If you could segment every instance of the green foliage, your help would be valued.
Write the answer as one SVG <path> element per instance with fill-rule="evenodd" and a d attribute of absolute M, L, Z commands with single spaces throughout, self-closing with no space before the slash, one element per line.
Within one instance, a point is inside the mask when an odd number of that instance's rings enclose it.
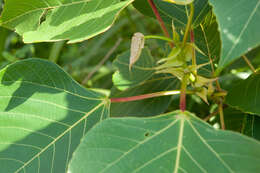
<path fill-rule="evenodd" d="M 249 138 L 236 133 L 225 131 L 216 130 L 187 111 L 182 114 L 179 110 L 168 114 L 150 118 L 129 118 L 109 119 L 104 121 L 96 126 L 84 137 L 83 141 L 77 149 L 71 162 L 68 171 L 81 173 L 86 172 L 98 172 L 102 173 L 115 172 L 133 173 L 164 172 L 186 172 L 190 170 L 194 172 L 256 172 L 260 169 L 259 162 L 260 153 L 259 146 L 259 142 L 253 140 Z M 239 159 L 239 164 L 236 163 Z"/>
<path fill-rule="evenodd" d="M 260 2 L 257 0 L 253 0 L 249 1 L 245 0 L 233 1 L 218 0 L 218 1 L 213 0 L 209 0 L 213 7 L 213 10 L 217 17 L 217 20 L 219 24 L 219 29 L 221 34 L 222 46 L 222 51 L 220 60 L 219 64 L 219 68 L 223 68 L 239 57 L 255 47 L 260 44 L 260 37 L 258 37 L 260 24 L 259 25 L 260 16 L 259 12 L 260 8 Z"/>
<path fill-rule="evenodd" d="M 37 1 L 33 0 L 8 0 L 6 2 L 4 10 L 1 17 L 0 24 L 5 27 L 15 30 L 18 34 L 22 35 L 25 43 L 35 42 L 50 41 L 69 40 L 69 43 L 79 42 L 90 38 L 105 31 L 114 23 L 114 19 L 123 8 L 134 0 L 130 0 L 121 2 L 120 0 L 96 0 L 88 1 L 90 0 L 76 1 L 63 1 L 59 0 L 55 1 L 49 0 L 41 0 Z M 21 9 L 23 10 L 16 10 Z"/>
<path fill-rule="evenodd" d="M 246 112 L 251 114 L 255 114 L 260 115 L 260 102 L 258 102 L 259 98 L 258 99 L 259 95 L 258 94 L 260 89 L 259 85 L 260 79 L 260 74 L 253 74 L 247 79 L 234 86 L 230 89 L 226 98 L 226 102 L 233 107 L 234 107 L 241 110 L 241 111 Z M 239 98 L 244 98 L 242 99 L 237 99 Z"/>
<path fill-rule="evenodd" d="M 246 1 L 198 0 L 57 0 L 0 0 L 0 99 L 0 172 L 55 173 L 108 172 L 115 173 L 140 172 L 145 173 L 156 172 L 259 172 L 260 144 L 259 74 L 260 58 L 259 26 L 260 12 L 258 0 Z M 33 42 L 48 42 L 35 44 Z"/>
<path fill-rule="evenodd" d="M 124 90 L 128 88 L 133 87 L 141 83 L 150 78 L 155 73 L 155 69 L 153 68 L 156 64 L 148 49 L 146 47 L 142 52 L 140 56 L 139 61 L 137 62 L 133 65 L 132 66 L 131 70 L 129 70 L 130 51 L 126 52 L 121 55 L 113 62 L 114 66 L 118 68 L 118 70 L 113 76 L 113 81 L 115 86 L 120 90 Z"/>
<path fill-rule="evenodd" d="M 187 15 L 186 17 L 187 12 L 187 8 L 185 6 L 181 6 L 174 4 L 170 4 L 167 2 L 160 0 L 154 0 L 154 2 L 160 14 L 164 21 L 170 24 L 174 21 L 174 24 L 179 28 L 184 28 L 187 22 Z M 195 12 L 193 25 L 195 26 L 195 27 L 199 25 L 202 20 L 204 19 L 205 15 L 209 12 L 210 8 L 209 4 L 208 4 L 207 0 L 195 0 L 194 4 L 195 8 Z M 147 0 L 135 0 L 133 4 L 138 10 L 146 15 L 153 17 L 154 17 L 154 15 L 147 2 Z"/>
<path fill-rule="evenodd" d="M 53 63 L 46 61 L 35 59 L 28 59 L 30 60 L 21 61 L 11 65 L 1 70 L 0 75 L 1 85 L 0 96 L 1 94 L 0 117 L 0 134 L 1 138 L 0 145 L 0 153 L 1 163 L 0 172 L 45 172 L 63 172 L 67 169 L 68 163 L 75 149 L 80 142 L 80 140 L 90 128 L 98 122 L 108 117 L 108 107 L 105 97 L 95 92 L 82 88 L 61 69 Z"/>
<path fill-rule="evenodd" d="M 119 117 L 120 116 L 151 116 L 159 114 L 165 112 L 169 106 L 170 102 L 173 98 L 170 96 L 163 96 L 165 97 L 157 98 L 153 98 L 142 100 L 141 100 L 130 102 L 112 103 L 111 106 L 111 115 Z M 176 77 L 175 77 L 168 75 L 158 75 L 158 74 L 151 77 L 148 81 L 147 79 L 144 83 L 140 83 L 138 86 L 127 89 L 123 91 L 121 91 L 115 88 L 112 88 L 111 93 L 111 98 L 129 97 L 141 95 L 149 93 L 153 93 L 168 90 L 175 90 L 179 88 L 179 83 Z"/>
<path fill-rule="evenodd" d="M 249 117 L 248 115 L 245 123 L 245 126 L 243 130 L 243 133 L 258 140 L 260 140 L 260 120 L 259 116 L 254 115 L 250 115 Z"/>

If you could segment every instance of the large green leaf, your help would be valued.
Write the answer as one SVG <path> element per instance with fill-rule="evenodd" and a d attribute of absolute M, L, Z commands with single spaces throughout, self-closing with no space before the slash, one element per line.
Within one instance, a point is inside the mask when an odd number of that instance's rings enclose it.
<path fill-rule="evenodd" d="M 187 112 L 183 113 L 178 111 L 161 116 L 150 118 L 112 118 L 104 121 L 93 128 L 84 138 L 82 142 L 75 152 L 69 167 L 70 173 L 96 172 L 101 173 L 148 173 L 191 172 L 195 173 L 208 172 L 214 173 L 225 172 L 258 172 L 260 169 L 259 160 L 260 162 L 260 143 L 255 140 L 230 131 L 217 130 L 197 118 L 192 114 Z"/>
<path fill-rule="evenodd" d="M 0 75 L 1 84 L 0 95 L 1 102 L 0 107 L 0 164 L 1 162 L 0 172 L 6 173 L 23 172 L 33 173 L 37 172 L 42 173 L 58 173 L 66 172 L 67 166 L 73 152 L 80 142 L 80 140 L 91 127 L 108 116 L 107 102 L 104 96 L 92 91 L 84 89 L 74 81 L 61 69 L 56 65 L 47 61 L 35 59 L 30 59 L 13 64 L 1 70 Z"/>
<path fill-rule="evenodd" d="M 0 25 L 11 29 L 22 35 L 25 43 L 34 42 L 66 40 L 67 40 L 71 43 L 79 42 L 90 38 L 107 30 L 114 22 L 115 18 L 123 8 L 130 4 L 134 0 L 119 1 L 121 0 L 72 0 L 74 1 L 66 0 L 15 0 L 7 0 L 0 20 Z"/>
<path fill-rule="evenodd" d="M 116 87 L 120 90 L 124 90 L 128 88 L 136 86 L 139 84 L 152 77 L 155 71 L 156 70 L 152 67 L 155 67 L 156 64 L 154 58 L 152 57 L 148 48 L 144 48 L 138 60 L 134 65 L 133 63 L 131 70 L 129 70 L 130 51 L 125 51 L 122 55 L 118 56 L 116 60 L 113 63 L 114 66 L 118 68 L 118 69 L 113 76 L 113 82 Z"/>
<path fill-rule="evenodd" d="M 111 116 L 147 116 L 151 116 L 163 113 L 166 111 L 171 101 L 172 96 L 162 96 L 164 97 L 160 97 L 147 99 L 136 101 L 129 102 L 113 103 L 111 105 Z M 123 91 L 118 90 L 114 87 L 112 90 L 111 95 L 112 98 L 128 97 L 135 96 L 152 93 L 156 92 L 174 90 L 179 89 L 179 85 L 178 81 L 180 81 L 175 77 L 171 75 L 167 75 L 163 74 L 164 75 L 154 75 L 153 77 L 146 81 L 135 87 L 130 88 Z"/>
<path fill-rule="evenodd" d="M 217 18 L 219 25 L 219 29 L 221 34 L 222 44 L 222 49 L 221 58 L 219 62 L 219 67 L 220 69 L 224 67 L 231 62 L 247 52 L 248 51 L 260 44 L 259 27 L 260 29 L 260 0 L 228 0 L 230 1 L 222 0 L 209 0 L 213 7 L 213 10 Z"/>
<path fill-rule="evenodd" d="M 260 104 L 259 99 L 260 101 L 260 94 L 259 96 L 260 90 L 260 86 L 259 88 L 260 82 L 260 73 L 259 73 L 251 75 L 249 78 L 240 82 L 229 90 L 226 99 L 226 103 L 233 107 L 234 107 L 244 112 L 251 114 L 255 114 L 260 115 Z"/>
<path fill-rule="evenodd" d="M 176 27 L 179 27 L 184 28 L 187 22 L 187 17 L 186 6 L 172 4 L 172 3 L 165 2 L 161 0 L 153 0 L 163 20 L 169 24 L 171 24 L 173 20 Z M 194 1 L 195 11 L 193 25 L 196 26 L 201 22 L 210 9 L 210 7 L 207 0 L 196 0 Z M 133 4 L 138 10 L 144 14 L 149 16 L 154 17 L 154 15 L 147 1 L 148 0 L 136 0 Z"/>

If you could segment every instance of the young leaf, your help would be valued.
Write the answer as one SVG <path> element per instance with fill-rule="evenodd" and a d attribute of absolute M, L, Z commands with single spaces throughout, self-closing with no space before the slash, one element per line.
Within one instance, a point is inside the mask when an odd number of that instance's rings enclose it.
<path fill-rule="evenodd" d="M 1 164 L 0 171 L 5 173 L 24 172 L 32 173 L 39 172 L 47 173 L 66 172 L 69 161 L 74 151 L 80 142 L 80 140 L 91 127 L 102 120 L 108 117 L 108 107 L 106 99 L 101 95 L 97 93 L 83 88 L 71 78 L 60 68 L 54 64 L 44 60 L 34 59 L 29 59 L 15 63 L 1 70 L 0 75 L 1 84 L 0 95 L 1 102 L 0 107 L 1 116 L 0 117 L 0 160 Z"/>
<path fill-rule="evenodd" d="M 121 1 L 119 0 L 83 0 L 79 1 L 49 0 L 9 0 L 5 2 L 4 10 L 0 19 L 0 25 L 16 31 L 19 34 L 23 36 L 24 42 L 28 43 L 35 42 L 67 40 L 71 43 L 79 42 L 88 39 L 106 31 L 114 22 L 120 11 L 134 1 L 132 0 Z"/>
<path fill-rule="evenodd" d="M 129 67 L 129 71 L 131 71 L 131 68 L 134 63 L 138 60 L 141 54 L 143 47 L 144 49 L 145 40 L 144 35 L 141 33 L 135 33 L 133 37 L 132 36 L 131 47 Z"/>
<path fill-rule="evenodd" d="M 228 1 L 224 0 L 209 0 L 213 7 L 213 10 L 217 18 L 221 35 L 222 45 L 221 57 L 219 63 L 219 70 L 223 68 L 230 63 L 253 48 L 260 44 L 259 30 L 260 26 L 260 12 L 259 14 L 260 6 L 260 0 L 241 0 L 237 1 L 233 0 Z"/>
<path fill-rule="evenodd" d="M 193 173 L 210 172 L 216 173 L 223 172 L 258 172 L 260 169 L 259 161 L 260 155 L 260 143 L 255 140 L 239 134 L 228 131 L 217 130 L 207 124 L 188 112 L 183 113 L 179 111 L 151 118 L 111 118 L 100 123 L 91 130 L 85 137 L 75 152 L 68 169 L 72 173 L 95 172 L 102 173 L 117 172 L 130 173 L 171 172 L 175 173 L 180 172 L 190 172 L 191 169 Z"/>

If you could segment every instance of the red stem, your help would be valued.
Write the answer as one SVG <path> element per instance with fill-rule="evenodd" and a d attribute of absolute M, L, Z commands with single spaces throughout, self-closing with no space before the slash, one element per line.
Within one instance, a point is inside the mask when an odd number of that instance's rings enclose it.
<path fill-rule="evenodd" d="M 181 111 L 184 112 L 186 109 L 186 93 L 184 92 L 182 92 L 180 96 L 180 105 L 179 106 Z"/>
<path fill-rule="evenodd" d="M 185 74 L 182 80 L 181 87 L 180 99 L 180 103 L 179 106 L 181 111 L 184 112 L 186 109 L 186 94 L 187 86 L 188 78 L 187 74 Z"/>
<path fill-rule="evenodd" d="M 150 5 L 160 25 L 163 31 L 165 36 L 169 38 L 171 38 L 162 19 L 157 9 L 157 8 L 154 3 L 153 0 L 148 0 L 148 2 Z M 174 47 L 174 44 L 171 42 L 169 42 L 170 46 L 173 47 Z"/>
<path fill-rule="evenodd" d="M 127 102 L 140 100 L 156 97 L 162 96 L 173 95 L 178 94 L 181 92 L 177 90 L 172 90 L 174 91 L 166 91 L 166 92 L 164 91 L 160 92 L 152 93 L 141 95 L 128 97 L 116 98 L 110 98 L 110 100 L 112 103 L 115 102 Z"/>
<path fill-rule="evenodd" d="M 194 43 L 195 39 L 194 41 L 194 32 L 192 28 L 190 31 L 190 38 L 192 43 Z"/>

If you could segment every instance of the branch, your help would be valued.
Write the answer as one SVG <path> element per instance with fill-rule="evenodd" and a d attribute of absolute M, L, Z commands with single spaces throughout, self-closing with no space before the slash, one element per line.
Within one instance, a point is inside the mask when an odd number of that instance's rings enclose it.
<path fill-rule="evenodd" d="M 249 59 L 244 55 L 242 57 L 245 61 L 252 71 L 254 73 L 256 73 L 256 69 L 254 67 L 251 63 Z"/>
<path fill-rule="evenodd" d="M 120 44 L 122 40 L 122 38 L 119 38 L 115 44 L 109 51 L 105 56 L 95 68 L 94 70 L 90 72 L 86 78 L 82 81 L 82 85 L 86 84 L 91 77 L 96 73 L 105 62 L 113 53 Z"/>
<path fill-rule="evenodd" d="M 153 0 L 148 0 L 148 2 L 152 9 L 160 25 L 162 30 L 163 30 L 164 34 L 166 37 L 171 38 L 167 29 L 157 9 L 157 8 L 154 3 Z M 172 42 L 169 42 L 169 44 L 173 49 L 174 45 Z"/>

